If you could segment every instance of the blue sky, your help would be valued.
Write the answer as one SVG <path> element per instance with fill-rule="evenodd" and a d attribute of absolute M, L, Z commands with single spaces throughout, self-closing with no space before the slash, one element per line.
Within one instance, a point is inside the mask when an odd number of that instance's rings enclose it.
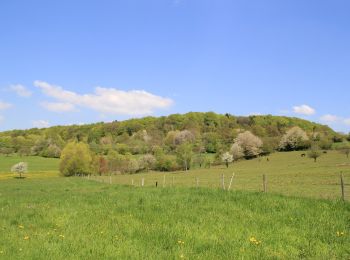
<path fill-rule="evenodd" d="M 49 1 L 39 0 L 2 0 L 0 4 L 0 130 L 50 126 L 54 125 L 119 120 L 147 115 L 163 115 L 193 111 L 212 111 L 237 115 L 266 114 L 295 116 L 330 125 L 338 131 L 350 132 L 350 111 L 349 107 L 350 81 L 350 2 L 346 0 L 290 0 L 283 1 L 215 0 L 126 0 L 122 1 L 102 0 Z"/>

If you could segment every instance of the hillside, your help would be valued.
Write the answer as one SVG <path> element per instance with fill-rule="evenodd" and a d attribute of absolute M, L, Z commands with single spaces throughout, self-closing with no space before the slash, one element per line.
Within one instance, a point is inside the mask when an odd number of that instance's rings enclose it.
<path fill-rule="evenodd" d="M 206 152 L 217 152 L 220 146 L 226 146 L 230 145 L 239 132 L 243 130 L 249 130 L 254 134 L 262 138 L 273 146 L 276 146 L 281 136 L 290 128 L 294 126 L 298 126 L 304 130 L 310 135 L 313 133 L 319 133 L 326 141 L 332 141 L 338 134 L 327 126 L 296 118 L 269 115 L 261 116 L 238 117 L 228 114 L 222 115 L 211 112 L 203 113 L 191 112 L 186 114 L 176 114 L 160 117 L 147 117 L 139 119 L 132 119 L 124 121 L 115 121 L 111 123 L 99 123 L 83 125 L 58 126 L 42 129 L 35 128 L 27 130 L 17 130 L 2 132 L 0 134 L 0 148 L 7 148 L 14 152 L 30 153 L 40 152 L 48 142 L 56 145 L 61 149 L 69 140 L 76 140 L 85 142 L 91 145 L 93 149 L 97 149 L 97 146 L 112 145 L 127 145 L 129 148 L 123 147 L 133 154 L 149 152 L 152 146 L 161 146 L 167 143 L 166 136 L 171 131 L 190 130 L 197 139 L 201 139 L 205 147 Z M 36 146 L 36 152 L 32 148 Z"/>

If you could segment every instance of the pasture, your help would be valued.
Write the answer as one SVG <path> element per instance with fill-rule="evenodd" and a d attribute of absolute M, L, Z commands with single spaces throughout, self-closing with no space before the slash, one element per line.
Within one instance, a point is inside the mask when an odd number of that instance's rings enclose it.
<path fill-rule="evenodd" d="M 208 169 L 202 168 L 203 169 L 196 168 L 187 172 L 175 172 L 167 173 L 153 172 L 130 175 L 112 175 L 111 179 L 113 184 L 118 184 L 131 185 L 133 180 L 135 186 L 140 186 L 144 177 L 144 186 L 155 186 L 157 181 L 158 187 L 162 187 L 165 179 L 165 186 L 190 187 L 197 187 L 197 179 L 199 187 L 222 188 L 222 175 L 224 174 L 226 187 L 228 186 L 233 172 L 235 173 L 231 189 L 257 192 L 263 190 L 262 177 L 264 173 L 267 177 L 267 189 L 269 193 L 273 193 L 294 196 L 331 199 L 337 199 L 341 197 L 340 178 L 340 173 L 342 173 L 346 183 L 345 188 L 347 191 L 345 194 L 347 200 L 350 200 L 350 160 L 344 155 L 335 151 L 329 151 L 328 153 L 321 156 L 315 164 L 310 158 L 300 156 L 302 152 L 275 153 L 268 157 L 268 162 L 266 157 L 250 160 L 244 160 L 231 164 L 228 169 L 223 165 Z M 108 182 L 110 181 L 109 176 L 96 176 L 91 179 Z"/>
<path fill-rule="evenodd" d="M 326 259 L 348 259 L 350 255 L 349 217 L 350 213 L 350 204 L 339 201 L 322 200 L 240 191 L 227 192 L 223 190 L 202 188 L 172 188 L 164 189 L 152 187 L 141 188 L 119 185 L 110 185 L 74 177 L 68 178 L 56 178 L 36 179 L 9 179 L 0 181 L 0 206 L 1 210 L 0 227 L 0 259 L 104 259 L 108 258 L 121 259 L 295 259 L 299 258 Z"/>
<path fill-rule="evenodd" d="M 345 194 L 346 199 L 350 201 L 350 160 L 345 155 L 335 151 L 328 151 L 328 154 L 322 154 L 315 164 L 313 160 L 306 157 L 301 157 L 302 152 L 275 153 L 268 157 L 269 161 L 264 157 L 251 160 L 244 160 L 231 164 L 228 169 L 224 165 L 207 168 L 192 167 L 191 171 L 183 172 L 152 172 L 132 174 L 105 176 L 92 176 L 90 180 L 102 181 L 115 184 L 141 186 L 142 178 L 145 186 L 155 186 L 157 181 L 159 187 L 163 187 L 165 181 L 165 187 L 175 186 L 178 187 L 195 187 L 222 188 L 222 175 L 224 175 L 226 188 L 228 186 L 233 172 L 235 173 L 233 180 L 231 189 L 237 190 L 261 192 L 263 187 L 262 180 L 263 173 L 267 176 L 267 189 L 269 193 L 273 193 L 294 196 L 330 199 L 337 199 L 341 197 L 340 180 L 340 173 L 344 175 L 346 193 Z M 0 179 L 6 179 L 11 178 L 15 175 L 9 172 L 12 165 L 21 161 L 27 161 L 29 166 L 28 178 L 54 177 L 58 176 L 58 159 L 52 159 L 37 157 L 24 157 L 13 156 L 9 157 L 0 157 Z"/>

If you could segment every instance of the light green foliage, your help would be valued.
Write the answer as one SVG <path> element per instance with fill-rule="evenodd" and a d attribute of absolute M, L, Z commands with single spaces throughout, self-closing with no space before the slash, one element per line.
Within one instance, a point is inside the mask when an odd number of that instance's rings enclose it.
<path fill-rule="evenodd" d="M 88 145 L 84 143 L 71 142 L 67 144 L 65 148 L 62 151 L 59 168 L 60 172 L 63 176 L 72 176 L 76 174 L 79 175 L 86 175 L 91 173 L 91 167 L 92 159 L 91 152 Z"/>
<path fill-rule="evenodd" d="M 194 157 L 193 150 L 193 145 L 188 143 L 183 143 L 177 147 L 177 151 L 176 152 L 178 161 L 180 165 L 182 165 L 184 170 L 186 171 L 190 169 L 192 163 L 193 155 Z"/>

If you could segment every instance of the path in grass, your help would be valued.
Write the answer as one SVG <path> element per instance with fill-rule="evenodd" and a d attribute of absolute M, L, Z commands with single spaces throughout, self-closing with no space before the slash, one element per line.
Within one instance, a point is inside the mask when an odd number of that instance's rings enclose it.
<path fill-rule="evenodd" d="M 239 259 L 289 259 L 303 258 L 324 259 L 349 259 L 350 238 L 349 234 L 350 222 L 350 205 L 341 202 L 287 197 L 259 193 L 233 192 L 211 189 L 175 188 L 164 189 L 148 188 L 135 188 L 91 182 L 76 178 L 49 178 L 45 179 L 5 180 L 0 182 L 0 207 L 1 211 L 0 226 L 0 259 L 104 259 L 108 258 L 127 259 Z"/>

